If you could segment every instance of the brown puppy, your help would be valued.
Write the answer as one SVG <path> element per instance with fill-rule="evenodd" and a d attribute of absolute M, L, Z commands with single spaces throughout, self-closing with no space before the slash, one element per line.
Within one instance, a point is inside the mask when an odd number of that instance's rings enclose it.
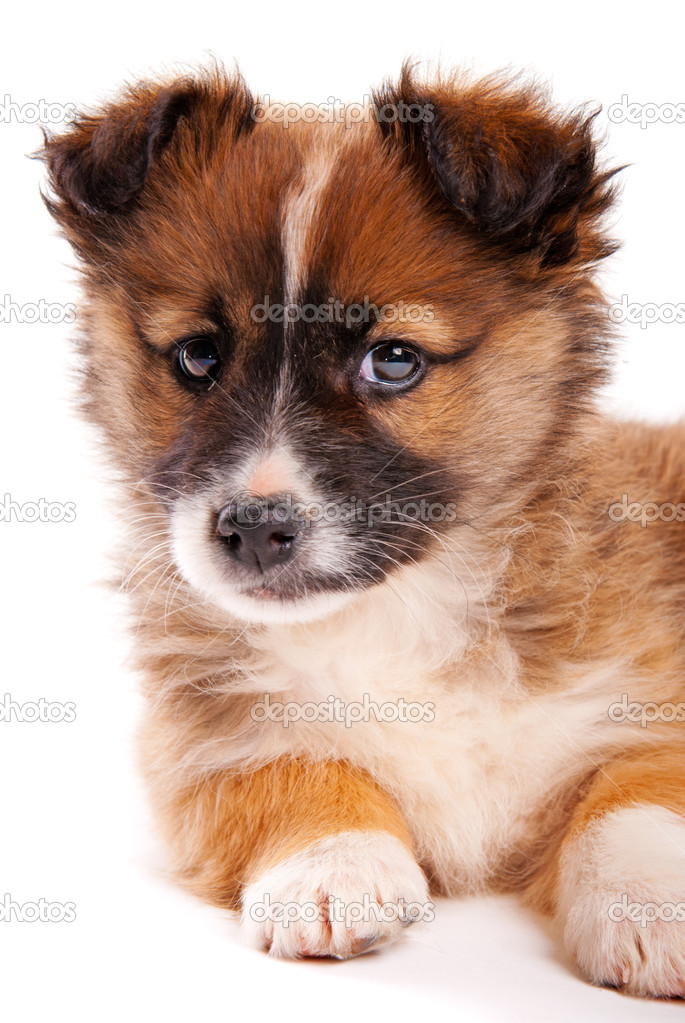
<path fill-rule="evenodd" d="M 133 86 L 102 111 L 81 117 L 43 148 L 52 186 L 48 204 L 80 257 L 84 277 L 83 394 L 122 480 L 130 524 L 125 574 L 138 621 L 138 647 L 150 705 L 143 749 L 152 796 L 183 884 L 216 904 L 241 908 L 250 936 L 279 955 L 349 955 L 397 935 L 402 924 L 432 913 L 428 894 L 517 888 L 558 918 L 566 942 L 589 979 L 646 995 L 685 995 L 685 706 L 684 431 L 606 422 L 595 403 L 607 370 L 610 337 L 594 267 L 612 250 L 601 223 L 612 199 L 611 173 L 598 170 L 591 116 L 559 113 L 536 87 L 493 79 L 473 84 L 456 76 L 423 83 L 406 70 L 367 107 L 284 118 L 283 108 L 258 105 L 241 80 L 218 71 Z M 664 514 L 642 513 L 643 502 L 666 502 Z"/>

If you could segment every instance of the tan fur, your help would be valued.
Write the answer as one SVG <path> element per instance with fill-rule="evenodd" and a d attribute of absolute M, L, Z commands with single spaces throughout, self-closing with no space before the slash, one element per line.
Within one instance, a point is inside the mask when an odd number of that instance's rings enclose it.
<path fill-rule="evenodd" d="M 236 908 L 245 885 L 275 864 L 331 835 L 352 830 L 376 830 L 393 834 L 411 848 L 411 841 L 406 825 L 392 802 L 371 779 L 339 762 L 317 763 L 280 759 L 248 774 L 218 774 L 204 778 L 196 785 L 178 793 L 167 809 L 168 835 L 183 883 L 196 894 L 217 904 Z"/>
<path fill-rule="evenodd" d="M 624 806 L 655 803 L 685 817 L 685 794 L 683 783 L 685 776 L 685 749 L 681 746 L 652 749 L 617 759 L 595 776 L 587 794 L 574 812 L 566 837 L 570 842 L 598 816 Z"/>
<path fill-rule="evenodd" d="M 539 909 L 552 913 L 557 905 L 559 860 L 568 846 L 599 817 L 623 807 L 654 804 L 663 807 L 685 817 L 685 747 L 681 745 L 644 749 L 618 757 L 592 774 L 583 787 L 581 798 L 576 795 L 568 809 L 563 828 L 559 829 L 554 843 L 548 850 L 549 860 L 538 869 L 527 893 L 528 900 Z"/>

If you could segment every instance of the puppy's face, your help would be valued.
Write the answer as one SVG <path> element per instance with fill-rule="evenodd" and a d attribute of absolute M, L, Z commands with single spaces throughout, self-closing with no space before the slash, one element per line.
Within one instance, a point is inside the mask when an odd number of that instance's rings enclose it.
<path fill-rule="evenodd" d="M 325 614 L 366 588 L 388 582 L 403 567 L 459 552 L 462 532 L 497 525 L 548 477 L 603 371 L 603 342 L 591 265 L 610 250 L 596 225 L 608 203 L 607 176 L 596 173 L 589 122 L 552 114 L 538 94 L 489 82 L 471 86 L 452 81 L 422 87 L 405 74 L 397 88 L 385 90 L 364 121 L 282 125 L 272 122 L 240 83 L 217 75 L 159 85 L 139 85 L 98 115 L 79 119 L 66 135 L 46 142 L 53 194 L 49 204 L 84 262 L 87 298 L 83 352 L 88 408 L 105 430 L 118 466 L 164 511 L 178 568 L 189 581 L 227 610 L 250 621 L 303 620 Z"/>

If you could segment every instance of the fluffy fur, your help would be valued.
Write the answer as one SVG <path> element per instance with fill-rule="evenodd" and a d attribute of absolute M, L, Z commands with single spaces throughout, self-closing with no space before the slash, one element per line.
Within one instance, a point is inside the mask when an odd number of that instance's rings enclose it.
<path fill-rule="evenodd" d="M 615 523 L 607 511 L 616 500 L 683 502 L 683 426 L 659 429 L 605 420 L 595 398 L 608 369 L 611 338 L 594 268 L 613 249 L 602 222 L 612 200 L 612 173 L 597 166 L 592 114 L 558 111 L 537 86 L 495 77 L 476 83 L 455 75 L 423 82 L 406 67 L 397 84 L 385 84 L 362 122 L 274 124 L 240 79 L 216 70 L 132 86 L 101 111 L 84 115 L 43 147 L 51 183 L 47 203 L 80 257 L 84 285 L 83 401 L 122 480 L 129 531 L 124 573 L 136 618 L 136 642 L 149 708 L 142 749 L 151 796 L 180 880 L 203 898 L 237 909 L 263 897 L 322 900 L 337 887 L 351 897 L 424 898 L 420 869 L 435 893 L 514 889 L 559 918 L 568 946 L 589 978 L 644 995 L 683 995 L 685 969 L 682 925 L 661 923 L 634 940 L 607 916 L 615 897 L 685 900 L 682 852 L 668 846 L 685 826 L 685 737 L 677 724 L 616 722 L 608 711 L 627 692 L 632 700 L 679 703 L 685 699 L 685 544 L 679 522 Z M 395 512 L 389 521 L 299 523 L 278 543 L 297 555 L 260 574 L 230 556 L 217 521 L 237 493 L 340 505 L 349 499 L 435 502 L 455 514 L 429 524 Z M 420 721 L 259 720 L 254 713 L 267 694 L 273 703 L 419 703 L 434 710 Z M 323 920 L 288 933 L 259 931 L 258 939 L 279 955 L 348 955 L 397 934 L 397 927 L 332 932 Z M 414 305 L 430 316 L 360 322 L 259 322 L 252 313 L 267 297 L 272 303 Z M 394 390 L 362 376 L 365 354 L 389 342 L 419 353 L 421 369 L 415 384 Z M 210 343 L 222 362 L 216 381 L 190 382 L 179 370 L 179 349 L 196 337 Z M 420 122 L 375 116 L 404 105 L 424 110 Z"/>

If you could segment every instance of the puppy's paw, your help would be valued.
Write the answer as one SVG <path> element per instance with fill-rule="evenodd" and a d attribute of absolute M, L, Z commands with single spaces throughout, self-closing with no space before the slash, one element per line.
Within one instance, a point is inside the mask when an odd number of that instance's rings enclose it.
<path fill-rule="evenodd" d="M 567 947 L 586 976 L 594 983 L 616 987 L 634 995 L 658 997 L 685 996 L 685 821 L 672 812 L 658 806 L 636 806 L 611 812 L 598 819 L 565 850 L 561 863 L 559 915 Z"/>
<path fill-rule="evenodd" d="M 349 831 L 332 836 L 294 855 L 273 867 L 246 888 L 243 897 L 242 925 L 250 943 L 267 950 L 273 955 L 286 958 L 315 957 L 348 958 L 395 939 L 407 925 L 421 919 L 432 920 L 433 909 L 424 875 L 403 843 L 388 833 L 371 831 Z"/>

